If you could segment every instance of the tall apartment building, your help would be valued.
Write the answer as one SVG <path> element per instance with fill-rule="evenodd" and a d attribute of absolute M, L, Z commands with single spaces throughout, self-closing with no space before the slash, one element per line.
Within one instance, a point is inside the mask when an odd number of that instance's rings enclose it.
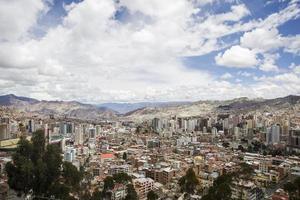
<path fill-rule="evenodd" d="M 287 148 L 289 151 L 293 151 L 300 152 L 300 129 L 293 129 L 289 131 L 288 143 Z"/>
<path fill-rule="evenodd" d="M 0 124 L 0 140 L 4 140 L 9 139 L 9 129 L 8 124 L 4 123 L 2 124 Z"/>
<path fill-rule="evenodd" d="M 280 141 L 280 126 L 278 125 L 272 125 L 271 127 L 267 128 L 266 139 L 267 144 L 272 144 L 279 143 Z"/>

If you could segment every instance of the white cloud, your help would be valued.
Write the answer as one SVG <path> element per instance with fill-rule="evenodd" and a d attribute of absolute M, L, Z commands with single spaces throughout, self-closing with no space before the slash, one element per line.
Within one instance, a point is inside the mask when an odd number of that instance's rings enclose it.
<path fill-rule="evenodd" d="M 294 71 L 296 74 L 300 74 L 300 65 L 296 66 L 294 69 Z"/>
<path fill-rule="evenodd" d="M 242 71 L 238 71 L 238 73 L 237 74 L 241 76 L 248 77 L 252 76 L 254 74 L 252 74 L 248 72 Z"/>
<path fill-rule="evenodd" d="M 198 7 L 208 3 L 212 5 L 220 0 L 191 1 L 187 0 L 155 0 L 151 1 L 135 0 L 121 0 L 119 5 L 116 1 L 104 0 L 89 0 L 66 7 L 68 14 L 63 18 L 63 22 L 55 27 L 48 29 L 43 37 L 37 39 L 30 35 L 30 28 L 36 24 L 38 17 L 48 9 L 42 1 L 26 1 L 28 12 L 13 13 L 22 8 L 23 1 L 11 1 L 18 2 L 18 6 L 11 6 L 5 1 L 4 6 L 6 10 L 0 14 L 0 20 L 13 19 L 11 24 L 0 24 L 0 30 L 5 29 L 0 35 L 0 87 L 2 92 L 8 91 L 16 94 L 48 99 L 80 100 L 89 102 L 112 101 L 176 100 L 196 100 L 200 98 L 210 98 L 214 99 L 231 98 L 238 96 L 255 96 L 263 91 L 266 81 L 258 80 L 262 84 L 258 86 L 245 86 L 218 79 L 209 71 L 188 69 L 181 61 L 181 56 L 194 55 L 198 56 L 226 48 L 230 45 L 219 41 L 225 36 L 267 26 L 269 30 L 300 14 L 297 6 L 290 3 L 288 7 L 264 20 L 252 20 L 245 22 L 240 21 L 251 14 L 244 4 L 232 5 L 230 11 L 219 14 L 215 14 L 207 12 Z M 217 64 L 231 67 L 246 68 L 250 67 L 255 68 L 259 63 L 255 50 L 238 45 L 230 48 L 216 57 Z M 121 6 L 126 6 L 131 17 L 125 23 L 115 19 L 115 14 Z M 297 45 L 292 45 L 287 51 L 297 51 Z M 224 78 L 231 76 L 225 73 Z M 292 92 L 295 90 L 286 90 Z"/>
<path fill-rule="evenodd" d="M 218 54 L 215 58 L 216 63 L 219 65 L 228 67 L 245 68 L 251 68 L 255 67 L 258 63 L 258 60 L 255 53 L 251 50 L 242 47 L 237 45 L 238 46 L 232 46 L 231 48 L 226 50 L 223 54 L 221 53 Z"/>
<path fill-rule="evenodd" d="M 289 69 L 291 69 L 294 73 L 299 74 L 300 74 L 300 65 L 296 65 L 295 63 L 291 63 L 291 66 L 290 64 Z"/>
<path fill-rule="evenodd" d="M 277 59 L 281 56 L 277 53 L 278 54 L 271 54 L 265 53 L 263 54 L 264 58 L 263 63 L 260 64 L 259 69 L 263 71 L 269 72 L 271 71 L 278 72 L 279 70 L 278 66 L 275 64 Z"/>
<path fill-rule="evenodd" d="M 42 1 L 36 0 L 25 0 L 27 1 L 19 0 L 1 0 L 0 3 L 0 41 L 9 41 L 18 39 L 22 36 L 27 33 L 28 29 L 34 25 L 37 21 L 37 17 L 42 11 L 46 9 L 46 5 Z"/>
<path fill-rule="evenodd" d="M 246 32 L 240 39 L 241 46 L 246 48 L 253 49 L 259 52 L 263 52 L 271 50 L 278 48 L 283 45 L 282 44 L 282 39 L 277 29 L 276 28 L 270 29 L 261 28 L 257 28 L 249 32 Z"/>
<path fill-rule="evenodd" d="M 220 78 L 225 80 L 228 79 L 233 78 L 233 75 L 227 72 L 228 73 L 223 74 Z"/>
<path fill-rule="evenodd" d="M 288 52 L 292 53 L 298 56 L 300 56 L 300 35 L 295 35 L 297 36 L 293 36 L 285 38 L 286 43 L 285 47 L 285 51 Z"/>
<path fill-rule="evenodd" d="M 268 62 L 264 62 L 266 63 L 261 64 L 259 67 L 260 70 L 268 72 L 273 71 L 278 71 L 278 69 L 279 71 L 278 66 L 274 65 L 275 64 Z"/>

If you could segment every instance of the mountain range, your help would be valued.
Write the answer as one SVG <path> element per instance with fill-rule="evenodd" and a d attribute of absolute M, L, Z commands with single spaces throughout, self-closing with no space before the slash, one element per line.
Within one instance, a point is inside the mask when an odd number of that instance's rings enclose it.
<path fill-rule="evenodd" d="M 183 116 L 197 116 L 212 113 L 236 113 L 256 111 L 277 111 L 291 109 L 300 109 L 300 96 L 292 95 L 284 97 L 272 99 L 264 99 L 260 98 L 256 99 L 250 99 L 245 97 L 221 101 L 211 101 L 213 100 L 190 102 L 152 102 L 130 103 L 108 103 L 96 105 L 86 104 L 75 101 L 47 101 L 24 97 L 20 97 L 13 94 L 0 96 L 0 106 L 16 109 L 21 112 L 25 112 L 42 116 L 46 116 L 52 114 L 59 116 L 64 116 L 69 118 L 88 119 L 110 119 L 120 117 L 131 119 L 140 119 L 138 120 L 149 119 L 159 116 L 163 117 L 164 116 L 174 115 Z"/>
<path fill-rule="evenodd" d="M 109 108 L 116 111 L 121 114 L 125 114 L 136 110 L 148 107 L 154 107 L 161 108 L 165 107 L 174 106 L 184 105 L 192 103 L 193 102 L 189 102 L 183 101 L 184 102 L 179 102 L 173 101 L 175 102 L 147 102 L 129 103 L 106 103 L 100 104 L 97 106 Z"/>
<path fill-rule="evenodd" d="M 20 97 L 13 94 L 6 95 L 0 96 L 0 106 L 3 106 L 15 109 L 22 112 L 30 113 L 34 115 L 46 116 L 52 114 L 60 117 L 64 117 L 82 119 L 109 119 L 117 117 L 117 112 L 108 108 L 104 107 L 98 107 L 94 105 L 86 104 L 81 103 L 76 101 L 46 101 L 44 100 L 40 101 L 35 99 L 24 97 Z"/>
<path fill-rule="evenodd" d="M 156 117 L 166 117 L 171 115 L 175 115 L 183 117 L 196 116 L 203 116 L 214 113 L 229 113 L 233 114 L 253 112 L 285 112 L 289 110 L 300 111 L 300 96 L 292 95 L 273 99 L 264 99 L 260 98 L 256 99 L 251 99 L 244 97 L 230 100 L 218 101 L 199 101 L 187 104 L 180 105 L 176 106 L 158 107 L 148 107 L 139 109 L 125 114 L 125 117 L 130 119 L 141 120 L 150 119 Z"/>

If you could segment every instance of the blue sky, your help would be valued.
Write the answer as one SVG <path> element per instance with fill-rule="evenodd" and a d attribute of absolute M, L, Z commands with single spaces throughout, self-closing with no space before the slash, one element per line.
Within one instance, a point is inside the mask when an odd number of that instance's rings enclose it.
<path fill-rule="evenodd" d="M 108 102 L 169 101 L 190 101 L 202 99 L 227 99 L 245 96 L 252 98 L 260 97 L 271 98 L 292 94 L 300 94 L 300 4 L 298 0 L 180 0 L 155 0 L 151 1 L 135 0 L 30 0 L 26 3 L 15 0 L 0 2 L 0 90 L 1 94 L 12 93 L 42 99 L 76 100 L 95 103 Z M 21 12 L 25 8 L 28 14 Z"/>

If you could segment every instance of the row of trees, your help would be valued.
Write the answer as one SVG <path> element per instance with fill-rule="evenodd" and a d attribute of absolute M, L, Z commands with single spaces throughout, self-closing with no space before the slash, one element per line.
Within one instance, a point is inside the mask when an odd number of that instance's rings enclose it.
<path fill-rule="evenodd" d="M 74 199 L 80 186 L 80 182 L 82 178 L 82 174 L 71 163 L 63 162 L 59 147 L 55 145 L 45 145 L 44 131 L 36 131 L 33 135 L 30 142 L 22 136 L 15 151 L 12 156 L 12 162 L 8 162 L 6 166 L 6 170 L 8 178 L 8 183 L 11 188 L 18 192 L 19 196 L 31 193 L 33 196 L 48 197 L 54 197 L 57 199 Z"/>
<path fill-rule="evenodd" d="M 231 187 L 232 181 L 241 179 L 248 180 L 250 179 L 253 173 L 253 168 L 249 165 L 245 163 L 241 163 L 240 168 L 237 172 L 225 174 L 220 176 L 214 181 L 213 186 L 209 188 L 208 193 L 201 198 L 204 200 L 216 200 L 214 199 L 223 200 L 227 200 L 231 199 L 232 191 L 231 192 Z M 193 169 L 189 168 L 186 173 L 185 176 L 181 177 L 178 182 L 182 193 L 183 192 L 186 194 L 196 194 L 200 191 L 198 190 L 199 182 L 199 181 Z"/>
<path fill-rule="evenodd" d="M 284 189 L 289 195 L 289 199 L 292 200 L 300 200 L 300 177 L 296 178 L 293 182 L 288 182 L 284 185 Z"/>

